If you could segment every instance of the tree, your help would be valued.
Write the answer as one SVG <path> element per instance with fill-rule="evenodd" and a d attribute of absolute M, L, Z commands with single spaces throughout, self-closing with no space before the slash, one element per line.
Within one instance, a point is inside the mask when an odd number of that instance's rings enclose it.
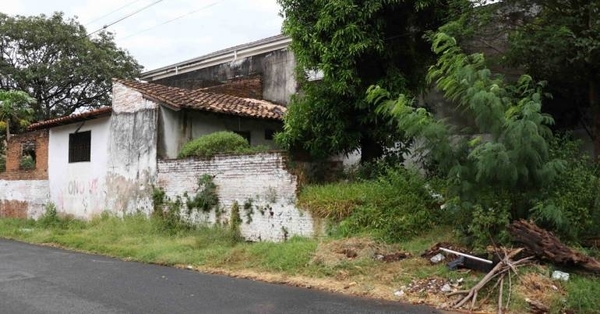
<path fill-rule="evenodd" d="M 463 221 L 472 233 L 482 241 L 487 240 L 490 232 L 501 232 L 505 224 L 511 220 L 530 217 L 532 207 L 539 206 L 543 216 L 553 214 L 558 218 L 562 213 L 556 213 L 555 207 L 545 205 L 539 198 L 540 190 L 552 183 L 565 168 L 565 162 L 550 155 L 549 143 L 554 137 L 549 127 L 553 122 L 552 117 L 542 112 L 543 84 L 535 83 L 530 76 L 524 75 L 514 84 L 505 81 L 503 77 L 492 75 L 482 53 L 468 55 L 463 52 L 455 39 L 440 31 L 432 39 L 434 52 L 439 56 L 438 62 L 429 69 L 428 78 L 444 95 L 446 99 L 455 103 L 474 120 L 475 134 L 457 136 L 457 132 L 443 120 L 436 118 L 425 108 L 419 107 L 414 98 L 404 95 L 396 99 L 388 92 L 380 87 L 372 87 L 369 92 L 369 101 L 379 104 L 378 111 L 388 115 L 395 125 L 408 136 L 420 139 L 422 152 L 437 166 L 437 172 L 447 180 L 451 202 L 463 212 L 457 216 L 457 226 Z M 489 138 L 484 140 L 480 134 L 487 134 Z"/>
<path fill-rule="evenodd" d="M 27 17 L 21 16 L 13 17 L 0 13 L 0 88 L 7 90 L 12 89 L 25 91 L 38 101 L 33 107 L 36 120 L 71 114 L 80 107 L 93 108 L 110 104 L 110 91 L 113 77 L 120 78 L 133 78 L 138 76 L 142 68 L 129 53 L 116 47 L 112 33 L 102 32 L 91 38 L 87 34 L 86 29 L 75 19 L 65 19 L 62 13 L 56 13 L 48 17 L 44 15 Z"/>
<path fill-rule="evenodd" d="M 10 91 L 0 90 L 0 130 L 5 131 L 6 140 L 10 140 L 10 124 L 23 128 L 27 126 L 31 120 L 33 111 L 30 106 L 35 103 L 35 99 L 31 98 L 27 93 L 20 91 Z"/>
<path fill-rule="evenodd" d="M 361 150 L 363 162 L 375 159 L 382 155 L 385 149 L 393 147 L 404 138 L 394 127 L 376 113 L 374 105 L 365 101 L 364 96 L 368 87 L 377 83 L 393 93 L 408 93 L 416 96 L 426 85 L 424 79 L 427 67 L 434 59 L 423 36 L 429 30 L 434 30 L 460 12 L 467 1 L 411 0 L 369 0 L 365 1 L 347 0 L 278 0 L 285 18 L 283 32 L 292 37 L 291 47 L 297 60 L 297 75 L 302 91 L 293 98 L 285 119 L 284 131 L 276 137 L 283 147 L 293 151 L 307 151 L 314 157 L 323 158 L 336 154 Z M 310 70 L 323 72 L 323 78 L 318 82 L 309 82 L 306 73 Z"/>
<path fill-rule="evenodd" d="M 474 9 L 468 18 L 463 18 L 463 24 L 457 24 L 455 36 L 466 35 L 467 38 L 482 29 L 490 29 L 502 35 L 508 35 L 507 45 L 498 51 L 503 65 L 529 73 L 535 80 L 548 82 L 546 90 L 553 95 L 553 99 L 549 99 L 544 102 L 543 110 L 553 115 L 557 123 L 554 129 L 569 129 L 583 125 L 595 142 L 595 154 L 597 158 L 600 153 L 600 2 L 585 0 L 504 0 L 499 3 L 487 6 L 489 9 Z"/>
<path fill-rule="evenodd" d="M 510 37 L 510 50 L 506 57 L 511 65 L 522 67 L 537 79 L 549 81 L 549 89 L 561 103 L 553 105 L 561 107 L 569 107 L 581 118 L 586 116 L 585 111 L 592 111 L 591 128 L 595 143 L 595 155 L 597 159 L 600 155 L 600 20 L 600 2 L 585 0 L 508 0 L 507 3 L 515 3 L 525 7 L 529 6 L 539 11 L 535 19 L 517 29 Z"/>
<path fill-rule="evenodd" d="M 6 142 L 10 139 L 11 131 L 11 124 L 17 129 L 26 127 L 29 123 L 32 117 L 32 110 L 30 106 L 35 100 L 27 95 L 27 93 L 20 91 L 10 91 L 0 90 L 0 133 L 0 161 L 0 172 L 5 171 L 5 156 Z"/>

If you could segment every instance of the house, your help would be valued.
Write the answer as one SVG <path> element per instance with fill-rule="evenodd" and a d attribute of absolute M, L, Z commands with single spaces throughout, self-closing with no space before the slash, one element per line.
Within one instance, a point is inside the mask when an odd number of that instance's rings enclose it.
<path fill-rule="evenodd" d="M 291 97 L 297 90 L 297 82 L 295 78 L 295 68 L 296 64 L 294 56 L 289 47 L 292 39 L 284 35 L 278 35 L 249 43 L 240 45 L 181 62 L 142 73 L 141 79 L 146 81 L 164 85 L 189 89 L 194 89 L 211 87 L 218 90 L 220 86 L 226 84 L 243 85 L 246 80 L 259 78 L 262 84 L 260 92 L 256 92 L 252 98 L 260 98 L 276 104 L 287 105 Z"/>
<path fill-rule="evenodd" d="M 29 127 L 30 132 L 12 137 L 8 152 L 7 171 L 0 175 L 2 181 L 47 180 L 48 187 L 44 193 L 59 210 L 81 217 L 89 217 L 106 209 L 129 212 L 150 207 L 148 195 L 155 183 L 157 159 L 173 159 L 187 141 L 200 136 L 222 130 L 234 131 L 244 136 L 253 144 L 267 145 L 274 148 L 273 133 L 281 129 L 285 107 L 262 100 L 213 93 L 202 90 L 190 90 L 134 81 L 114 80 L 113 85 L 113 106 L 94 110 L 88 112 L 35 123 Z M 19 160 L 24 154 L 33 155 L 37 166 L 29 172 L 18 168 Z M 10 213 L 16 211 L 5 204 L 0 206 L 0 212 Z M 35 216 L 33 212 L 26 214 L 22 208 L 17 216 Z M 41 204 L 37 204 L 36 213 L 42 212 Z M 12 189 L 7 185 L 4 193 Z"/>

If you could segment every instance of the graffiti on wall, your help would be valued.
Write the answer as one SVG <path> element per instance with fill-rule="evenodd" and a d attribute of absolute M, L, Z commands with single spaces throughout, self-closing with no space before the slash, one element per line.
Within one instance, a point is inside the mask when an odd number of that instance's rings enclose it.
<path fill-rule="evenodd" d="M 67 190 L 68 194 L 73 196 L 78 195 L 85 195 L 87 194 L 92 195 L 96 193 L 98 188 L 98 178 L 87 181 L 72 180 L 68 182 Z"/>

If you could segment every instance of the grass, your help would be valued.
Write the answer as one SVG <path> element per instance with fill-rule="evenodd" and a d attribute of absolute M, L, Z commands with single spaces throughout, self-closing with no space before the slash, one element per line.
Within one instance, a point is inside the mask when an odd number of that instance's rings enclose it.
<path fill-rule="evenodd" d="M 84 222 L 59 216 L 54 207 L 50 207 L 39 221 L 28 220 L 0 219 L 0 236 L 34 243 L 58 245 L 67 248 L 130 260 L 196 269 L 200 271 L 313 288 L 355 295 L 391 300 L 438 305 L 452 303 L 441 290 L 439 284 L 464 282 L 458 289 L 469 289 L 481 280 L 484 274 L 473 271 L 449 271 L 444 263 L 433 265 L 419 255 L 436 243 L 447 242 L 460 245 L 454 232 L 457 216 L 450 211 L 439 209 L 441 200 L 432 195 L 439 188 L 434 181 L 428 181 L 416 173 L 401 169 L 386 169 L 378 179 L 366 181 L 342 182 L 324 185 L 307 185 L 302 188 L 297 204 L 317 217 L 324 218 L 331 222 L 327 237 L 316 239 L 293 237 L 284 243 L 246 243 L 233 228 L 200 226 L 195 228 L 178 224 L 177 220 L 162 220 L 159 215 L 152 216 L 134 215 L 118 218 L 105 213 L 88 222 Z M 572 274 L 569 282 L 557 282 L 550 279 L 551 267 L 536 265 L 519 269 L 519 275 L 512 277 L 512 289 L 505 286 L 504 301 L 511 295 L 510 313 L 529 313 L 526 297 L 551 306 L 551 313 L 563 313 L 571 310 L 577 313 L 600 313 L 600 282 L 598 278 Z M 481 290 L 480 302 L 489 293 L 489 301 L 481 310 L 495 313 L 498 290 L 489 285 Z M 413 257 L 390 263 L 385 263 L 373 257 L 407 251 Z M 394 296 L 398 290 L 407 291 L 403 297 Z M 221 147 L 212 141 L 209 147 Z"/>
<path fill-rule="evenodd" d="M 421 290 L 409 293 L 401 298 L 394 296 L 394 292 L 418 284 L 428 283 L 432 279 L 441 280 L 464 279 L 463 288 L 471 288 L 484 274 L 474 272 L 450 271 L 443 264 L 431 265 L 419 255 L 434 244 L 443 241 L 454 242 L 451 227 L 442 227 L 401 242 L 385 243 L 368 236 L 313 239 L 294 237 L 284 243 L 247 243 L 228 228 L 214 227 L 183 228 L 173 231 L 164 229 L 164 222 L 141 215 L 133 215 L 120 218 L 105 214 L 88 222 L 56 217 L 37 220 L 0 219 L 0 237 L 41 244 L 52 244 L 76 250 L 106 255 L 128 260 L 192 268 L 203 271 L 363 296 L 408 302 L 424 302 L 428 304 L 443 304 L 449 301 L 442 293 L 432 293 Z M 510 313 L 528 312 L 525 297 L 535 298 L 553 306 L 553 313 L 559 313 L 570 308 L 577 313 L 600 313 L 600 279 L 571 274 L 572 280 L 565 283 L 552 281 L 549 277 L 550 269 L 541 265 L 520 270 L 520 277 L 515 279 Z M 373 258 L 377 254 L 386 254 L 396 252 L 409 252 L 414 257 L 392 263 L 384 263 Z M 345 253 L 350 251 L 357 254 L 351 258 Z M 494 308 L 491 300 L 490 307 L 483 310 Z"/>
<path fill-rule="evenodd" d="M 600 313 L 600 280 L 597 278 L 583 276 L 575 274 L 576 275 L 571 274 L 571 280 L 565 283 L 565 287 L 568 292 L 568 298 L 565 300 L 567 308 L 574 310 L 577 313 Z"/>

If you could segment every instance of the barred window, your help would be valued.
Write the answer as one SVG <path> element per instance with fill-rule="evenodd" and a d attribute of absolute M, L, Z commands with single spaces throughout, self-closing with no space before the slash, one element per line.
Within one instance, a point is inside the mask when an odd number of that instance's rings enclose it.
<path fill-rule="evenodd" d="M 90 161 L 91 141 L 91 131 L 69 134 L 69 163 L 84 162 Z"/>

